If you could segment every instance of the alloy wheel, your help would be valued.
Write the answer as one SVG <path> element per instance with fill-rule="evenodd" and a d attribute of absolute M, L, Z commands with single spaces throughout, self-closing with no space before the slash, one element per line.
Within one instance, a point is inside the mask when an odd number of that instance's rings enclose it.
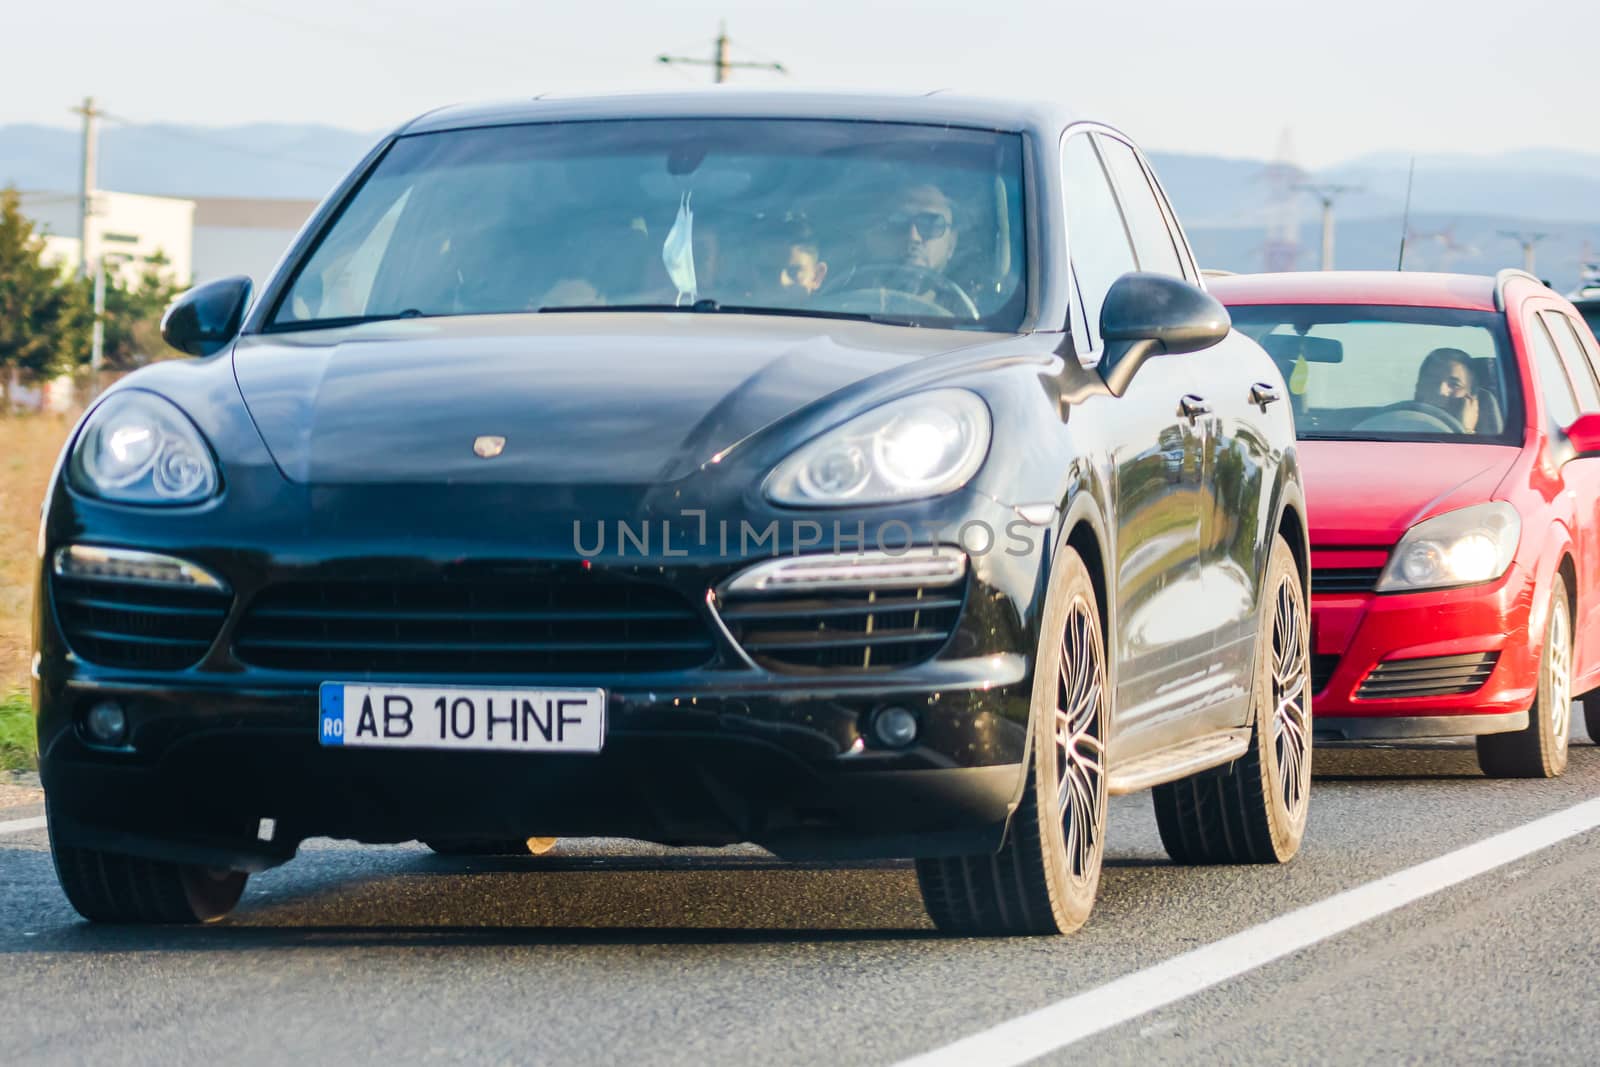
<path fill-rule="evenodd" d="M 1104 665 L 1092 606 L 1079 597 L 1071 605 L 1063 639 L 1054 727 L 1058 779 L 1058 814 L 1062 822 L 1069 875 L 1080 884 L 1096 878 L 1101 858 L 1100 838 L 1103 833 L 1107 794 L 1105 768 L 1104 707 L 1106 698 Z"/>
<path fill-rule="evenodd" d="M 1552 612 L 1549 631 L 1550 655 L 1549 653 L 1551 722 L 1556 751 L 1562 751 L 1567 747 L 1570 735 L 1572 694 L 1571 689 L 1571 632 L 1566 611 Z"/>
<path fill-rule="evenodd" d="M 1309 799 L 1309 691 L 1302 602 L 1297 580 L 1286 576 L 1277 589 L 1272 636 L 1272 668 L 1271 689 L 1273 712 L 1273 735 L 1281 796 L 1286 812 L 1296 820 Z"/>

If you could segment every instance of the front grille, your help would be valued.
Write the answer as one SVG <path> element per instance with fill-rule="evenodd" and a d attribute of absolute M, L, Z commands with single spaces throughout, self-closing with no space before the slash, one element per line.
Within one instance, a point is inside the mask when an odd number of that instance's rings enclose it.
<path fill-rule="evenodd" d="M 875 670 L 911 665 L 933 657 L 947 642 L 958 620 L 964 599 L 964 584 L 881 590 L 843 589 L 831 591 L 740 593 L 731 595 L 720 605 L 720 615 L 741 647 L 759 664 L 776 670 L 831 669 Z"/>
<path fill-rule="evenodd" d="M 703 616 L 684 596 L 666 587 L 585 573 L 498 581 L 360 582 L 286 583 L 263 590 L 250 605 L 235 640 L 235 652 L 243 662 L 262 667 L 340 675 L 383 673 L 472 674 L 476 673 L 551 674 L 635 673 L 693 668 L 710 661 L 716 648 Z"/>
<path fill-rule="evenodd" d="M 1317 568 L 1313 570 L 1311 585 L 1313 595 L 1361 592 L 1373 592 L 1382 573 L 1383 567 L 1368 567 L 1366 568 L 1343 568 L 1339 569 Z"/>
<path fill-rule="evenodd" d="M 1341 657 L 1337 654 L 1312 654 L 1311 659 L 1311 672 L 1312 694 L 1321 693 L 1328 685 L 1334 672 L 1337 668 Z"/>
<path fill-rule="evenodd" d="M 1455 695 L 1474 692 L 1486 683 L 1498 659 L 1498 652 L 1489 653 L 1393 660 L 1380 663 L 1365 679 L 1356 694 L 1358 699 L 1385 699 Z"/>
<path fill-rule="evenodd" d="M 125 581 L 75 578 L 53 575 L 51 580 L 56 616 L 68 644 L 80 659 L 104 666 L 129 669 L 182 670 L 197 664 L 214 642 L 229 611 L 231 595 L 215 589 L 137 584 Z"/>

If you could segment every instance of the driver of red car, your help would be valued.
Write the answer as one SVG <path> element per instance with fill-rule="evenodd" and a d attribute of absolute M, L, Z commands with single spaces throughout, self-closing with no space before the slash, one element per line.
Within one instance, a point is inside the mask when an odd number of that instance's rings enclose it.
<path fill-rule="evenodd" d="M 1426 356 L 1419 370 L 1414 399 L 1444 411 L 1459 421 L 1467 433 L 1475 433 L 1479 419 L 1479 404 L 1475 389 L 1475 377 L 1470 357 L 1464 351 L 1453 348 L 1436 348 Z"/>

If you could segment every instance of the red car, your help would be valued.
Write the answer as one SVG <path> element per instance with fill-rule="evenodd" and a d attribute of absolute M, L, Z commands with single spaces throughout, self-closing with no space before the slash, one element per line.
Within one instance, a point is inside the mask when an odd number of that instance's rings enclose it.
<path fill-rule="evenodd" d="M 1573 696 L 1600 688 L 1600 462 L 1600 393 L 1600 347 L 1573 305 L 1521 270 L 1491 277 L 1416 273 L 1336 272 L 1220 277 L 1209 283 L 1241 331 L 1260 342 L 1284 372 L 1307 490 L 1313 565 L 1312 664 L 1316 737 L 1342 741 L 1476 735 L 1479 766 L 1492 777 L 1551 777 L 1565 769 Z M 1590 736 L 1600 738 L 1600 692 L 1583 702 Z"/>

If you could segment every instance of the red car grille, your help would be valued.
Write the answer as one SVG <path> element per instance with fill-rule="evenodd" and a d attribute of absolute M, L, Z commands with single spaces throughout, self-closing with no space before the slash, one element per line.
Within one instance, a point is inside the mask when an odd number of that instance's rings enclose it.
<path fill-rule="evenodd" d="M 1362 683 L 1356 695 L 1358 699 L 1387 699 L 1467 694 L 1476 691 L 1487 682 L 1498 659 L 1498 652 L 1384 661 L 1377 665 Z"/>
<path fill-rule="evenodd" d="M 1373 567 L 1334 569 L 1324 567 L 1313 570 L 1311 585 L 1313 595 L 1361 592 L 1373 592 L 1382 573 L 1383 567 Z"/>

